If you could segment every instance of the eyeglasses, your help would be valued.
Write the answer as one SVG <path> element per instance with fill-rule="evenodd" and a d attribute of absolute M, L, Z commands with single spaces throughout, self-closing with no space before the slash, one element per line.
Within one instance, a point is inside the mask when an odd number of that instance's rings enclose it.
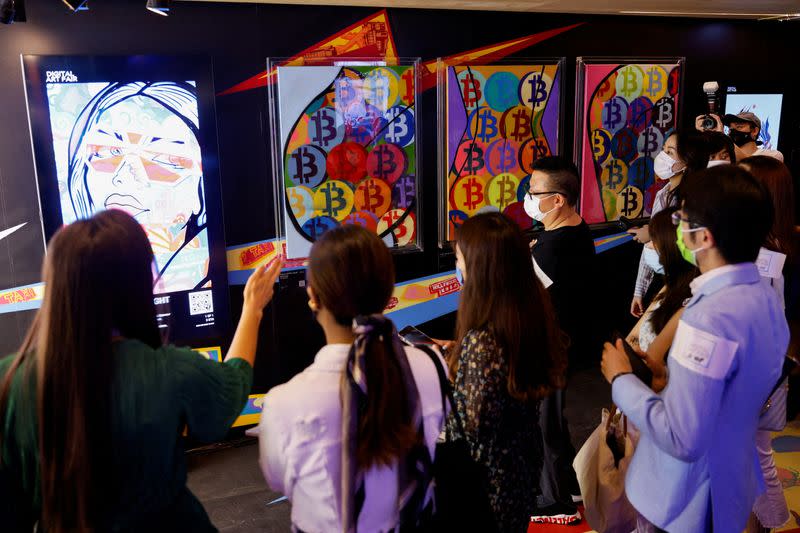
<path fill-rule="evenodd" d="M 534 196 L 547 195 L 561 194 L 563 195 L 564 194 L 558 191 L 547 191 L 535 192 L 531 193 L 529 190 L 526 194 L 531 198 Z"/>
<path fill-rule="evenodd" d="M 673 225 L 679 226 L 681 222 L 685 222 L 692 228 L 697 228 L 702 226 L 695 222 L 690 221 L 688 218 L 685 218 L 683 212 L 679 210 L 672 213 L 671 218 Z"/>

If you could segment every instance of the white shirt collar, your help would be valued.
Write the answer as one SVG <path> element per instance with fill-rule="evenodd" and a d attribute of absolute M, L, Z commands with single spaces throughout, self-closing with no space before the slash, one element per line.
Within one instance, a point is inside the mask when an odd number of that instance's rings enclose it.
<path fill-rule="evenodd" d="M 343 372 L 351 346 L 351 344 L 327 344 L 320 349 L 316 355 L 313 364 L 308 368 L 312 370 L 332 372 Z"/>
<path fill-rule="evenodd" d="M 743 263 L 739 264 L 730 264 L 710 270 L 694 279 L 690 284 L 690 288 L 693 295 L 698 294 L 702 287 L 715 278 L 726 273 L 731 272 L 745 268 L 752 263 Z"/>

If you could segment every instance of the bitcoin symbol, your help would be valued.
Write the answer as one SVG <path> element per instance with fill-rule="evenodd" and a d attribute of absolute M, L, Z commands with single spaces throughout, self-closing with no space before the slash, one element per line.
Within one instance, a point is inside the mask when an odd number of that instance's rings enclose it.
<path fill-rule="evenodd" d="M 365 148 L 360 144 L 353 142 L 345 142 L 334 147 L 327 156 L 327 169 L 330 180 L 345 180 L 355 184 L 367 174 L 367 153 Z"/>
<path fill-rule="evenodd" d="M 312 188 L 317 186 L 324 178 L 326 170 L 325 165 L 325 152 L 319 147 L 312 145 L 305 145 L 298 148 L 291 153 L 288 163 L 288 167 L 289 177 L 295 185 L 304 185 Z"/>
<path fill-rule="evenodd" d="M 407 68 L 401 76 L 401 80 L 404 88 L 401 98 L 403 102 L 409 105 L 413 103 L 414 99 L 414 70 L 411 68 Z"/>
<path fill-rule="evenodd" d="M 464 105 L 467 107 L 474 107 L 482 97 L 482 93 L 477 80 L 471 74 L 461 80 L 463 87 L 463 95 Z"/>
<path fill-rule="evenodd" d="M 618 160 L 612 159 L 606 167 L 602 170 L 601 177 L 601 181 L 606 189 L 616 192 L 618 192 L 626 185 L 627 179 L 628 169 L 624 162 Z"/>
<path fill-rule="evenodd" d="M 539 138 L 531 138 L 523 144 L 519 151 L 519 163 L 520 167 L 524 173 L 529 174 L 533 171 L 532 166 L 533 164 L 538 158 L 550 155 L 550 151 L 545 139 Z"/>
<path fill-rule="evenodd" d="M 668 90 L 669 94 L 673 97 L 677 95 L 680 88 L 680 76 L 681 74 L 679 66 L 675 66 L 670 72 L 668 76 Z"/>
<path fill-rule="evenodd" d="M 466 197 L 465 205 L 468 210 L 473 211 L 478 208 L 479 205 L 483 203 L 484 198 L 481 184 L 475 179 L 470 179 L 461 184 L 465 191 Z"/>
<path fill-rule="evenodd" d="M 601 164 L 606 160 L 610 152 L 611 137 L 605 130 L 599 129 L 594 129 L 591 134 L 592 149 L 593 151 L 595 161 Z"/>
<path fill-rule="evenodd" d="M 315 214 L 320 215 L 328 216 L 340 221 L 344 219 L 352 210 L 353 200 L 353 195 L 352 191 L 348 185 L 341 181 L 332 180 L 326 182 L 318 188 L 314 195 L 314 202 Z"/>
<path fill-rule="evenodd" d="M 656 154 L 661 150 L 663 143 L 663 134 L 657 129 L 652 126 L 644 130 L 640 136 L 638 142 L 638 151 L 648 157 L 654 156 Z"/>
<path fill-rule="evenodd" d="M 377 232 L 378 219 L 375 214 L 368 211 L 358 211 L 347 216 L 342 222 L 343 225 L 351 224 L 352 225 L 358 225 L 366 228 L 373 232 Z"/>
<path fill-rule="evenodd" d="M 621 95 L 629 101 L 639 96 L 642 91 L 642 81 L 643 75 L 641 69 L 634 65 L 629 65 L 622 68 L 618 73 L 616 84 L 617 93 Z"/>
<path fill-rule="evenodd" d="M 315 240 L 321 236 L 325 232 L 339 225 L 338 222 L 330 217 L 322 216 L 320 217 L 315 217 L 310 219 L 302 225 L 302 229 L 311 240 Z"/>
<path fill-rule="evenodd" d="M 519 78 L 510 72 L 504 71 L 498 71 L 491 75 L 485 84 L 484 95 L 487 103 L 491 108 L 499 113 L 505 112 L 508 108 L 513 106 L 519 102 L 518 92 Z"/>
<path fill-rule="evenodd" d="M 532 112 L 523 106 L 517 106 L 508 110 L 502 115 L 500 125 L 500 131 L 501 137 L 519 142 L 523 141 L 531 136 L 532 120 Z"/>
<path fill-rule="evenodd" d="M 383 111 L 396 104 L 399 95 L 398 78 L 396 74 L 390 69 L 381 67 L 373 70 L 367 75 L 365 82 L 365 91 L 368 101 L 379 109 Z"/>
<path fill-rule="evenodd" d="M 416 222 L 413 213 L 409 213 L 403 218 L 405 213 L 401 210 L 395 209 L 389 211 L 381 217 L 377 227 L 377 234 L 382 235 L 394 226 L 391 232 L 395 240 L 395 246 L 404 246 L 408 244 L 416 238 Z"/>
<path fill-rule="evenodd" d="M 601 121 L 602 127 L 612 135 L 616 133 L 625 126 L 629 112 L 629 107 L 627 102 L 621 97 L 615 97 L 604 103 L 601 109 Z"/>
<path fill-rule="evenodd" d="M 548 95 L 548 86 L 551 82 L 550 78 L 542 73 L 534 72 L 526 75 L 519 84 L 518 95 L 521 102 L 534 110 L 542 105 L 547 101 Z"/>
<path fill-rule="evenodd" d="M 628 172 L 628 185 L 635 187 L 643 191 L 647 190 L 652 185 L 654 181 L 653 159 L 650 157 L 638 157 L 631 165 Z"/>
<path fill-rule="evenodd" d="M 326 107 L 314 113 L 310 118 L 310 132 L 312 141 L 323 148 L 327 148 L 340 143 L 343 139 L 343 133 L 342 129 L 336 127 L 336 115 L 333 109 Z"/>
<path fill-rule="evenodd" d="M 646 87 L 645 94 L 654 101 L 662 97 L 666 91 L 666 73 L 663 68 L 656 65 L 654 65 L 647 68 L 646 75 Z"/>
<path fill-rule="evenodd" d="M 629 123 L 635 133 L 638 134 L 642 132 L 650 123 L 653 115 L 653 103 L 645 96 L 641 96 L 633 101 L 629 108 Z"/>
<path fill-rule="evenodd" d="M 369 175 L 386 181 L 390 184 L 397 180 L 405 171 L 407 162 L 405 153 L 403 149 L 394 144 L 379 144 L 370 153 L 367 159 L 367 170 Z"/>
<path fill-rule="evenodd" d="M 616 158 L 624 161 L 628 163 L 636 157 L 637 153 L 637 137 L 631 128 L 626 128 L 619 131 L 613 138 L 611 144 L 611 154 Z"/>
<path fill-rule="evenodd" d="M 301 186 L 287 187 L 287 194 L 289 201 L 291 211 L 295 218 L 301 225 L 307 221 L 313 214 L 313 194 L 310 188 Z"/>
<path fill-rule="evenodd" d="M 490 181 L 487 187 L 486 195 L 489 203 L 502 211 L 510 204 L 517 200 L 516 195 L 519 184 L 519 180 L 515 175 L 508 173 L 503 173 L 496 176 Z"/>
<path fill-rule="evenodd" d="M 485 107 L 479 107 L 471 112 L 468 123 L 469 127 L 467 132 L 468 138 L 472 139 L 474 132 L 474 137 L 483 142 L 487 143 L 498 134 L 497 119 L 489 108 Z"/>
<path fill-rule="evenodd" d="M 413 111 L 407 108 L 393 107 L 386 112 L 385 118 L 388 122 L 385 138 L 388 142 L 396 144 L 403 147 L 409 145 L 414 139 L 415 121 Z"/>
<path fill-rule="evenodd" d="M 415 176 L 403 176 L 392 186 L 392 204 L 400 208 L 407 209 L 416 199 L 416 180 Z"/>
<path fill-rule="evenodd" d="M 662 131 L 670 128 L 674 121 L 674 101 L 670 98 L 662 98 L 657 104 L 657 114 L 655 123 Z"/>
<path fill-rule="evenodd" d="M 621 207 L 619 211 L 621 215 L 630 218 L 635 218 L 640 212 L 642 208 L 642 194 L 640 190 L 634 187 L 626 187 L 618 196 L 618 203 Z"/>
<path fill-rule="evenodd" d="M 517 166 L 517 149 L 513 142 L 505 139 L 499 139 L 490 144 L 486 152 L 486 166 L 489 172 L 494 175 L 513 171 Z"/>
<path fill-rule="evenodd" d="M 391 191 L 388 185 L 384 181 L 373 178 L 368 178 L 360 183 L 357 188 L 355 194 L 355 203 L 357 210 L 366 210 L 376 214 L 378 216 L 382 216 L 389 208 L 391 197 Z"/>
<path fill-rule="evenodd" d="M 475 141 L 464 141 L 459 146 L 457 150 L 455 165 L 455 170 L 459 175 L 466 174 L 476 174 L 483 170 L 485 165 L 484 160 L 484 149 Z"/>
<path fill-rule="evenodd" d="M 616 95 L 616 87 L 617 71 L 615 71 L 602 81 L 595 93 L 595 99 L 599 102 L 605 102 Z"/>

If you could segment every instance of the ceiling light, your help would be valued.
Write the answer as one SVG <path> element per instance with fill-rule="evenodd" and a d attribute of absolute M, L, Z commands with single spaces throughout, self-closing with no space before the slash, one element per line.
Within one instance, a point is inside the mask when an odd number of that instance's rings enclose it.
<path fill-rule="evenodd" d="M 170 8 L 170 4 L 169 0 L 147 0 L 146 7 L 150 11 L 158 14 L 164 16 L 168 16 Z"/>

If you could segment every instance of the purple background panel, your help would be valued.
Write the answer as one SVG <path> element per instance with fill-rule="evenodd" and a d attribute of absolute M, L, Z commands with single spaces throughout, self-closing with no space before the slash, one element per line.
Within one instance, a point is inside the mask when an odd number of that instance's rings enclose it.
<path fill-rule="evenodd" d="M 558 123 L 560 107 L 560 85 L 561 69 L 559 68 L 553 81 L 551 90 L 542 119 L 542 126 L 550 151 L 554 155 L 559 153 L 558 138 Z"/>
<path fill-rule="evenodd" d="M 448 107 L 447 111 L 448 163 L 447 170 L 451 169 L 455 158 L 458 146 L 465 133 L 467 126 L 467 115 L 466 110 L 463 104 L 460 88 L 454 67 L 448 67 L 447 96 Z"/>

